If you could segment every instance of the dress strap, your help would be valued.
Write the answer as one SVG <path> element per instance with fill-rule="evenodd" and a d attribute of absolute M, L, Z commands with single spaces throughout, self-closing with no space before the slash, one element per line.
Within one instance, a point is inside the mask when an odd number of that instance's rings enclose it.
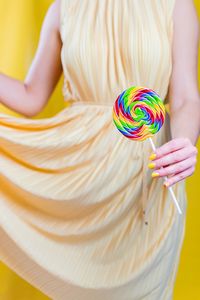
<path fill-rule="evenodd" d="M 66 21 L 66 9 L 68 0 L 60 0 L 60 32 L 62 41 L 63 41 L 64 35 L 63 30 L 64 32 L 64 25 Z"/>
<path fill-rule="evenodd" d="M 166 12 L 167 16 L 168 27 L 169 29 L 169 34 L 172 42 L 173 32 L 173 13 L 176 0 L 169 0 L 167 1 L 168 5 Z"/>

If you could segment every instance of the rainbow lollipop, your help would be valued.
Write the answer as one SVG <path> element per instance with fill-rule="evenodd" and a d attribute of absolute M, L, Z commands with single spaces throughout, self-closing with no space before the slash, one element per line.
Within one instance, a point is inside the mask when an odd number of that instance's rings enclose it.
<path fill-rule="evenodd" d="M 151 137 L 158 132 L 161 128 L 164 122 L 165 118 L 165 108 L 163 103 L 161 99 L 157 93 L 151 89 L 143 87 L 134 86 L 127 89 L 120 94 L 117 98 L 114 104 L 113 109 L 113 119 L 114 123 L 119 131 L 126 137 L 132 140 L 142 141 L 148 138 L 151 144 L 153 151 L 156 150 L 155 146 Z M 171 187 L 168 187 L 174 202 L 180 214 L 182 213 L 177 201 L 174 193 Z"/>

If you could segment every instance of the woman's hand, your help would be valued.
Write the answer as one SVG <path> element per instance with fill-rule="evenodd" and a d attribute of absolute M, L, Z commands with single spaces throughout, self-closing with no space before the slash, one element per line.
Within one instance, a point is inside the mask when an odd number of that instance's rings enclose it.
<path fill-rule="evenodd" d="M 151 169 L 154 169 L 154 172 L 152 173 L 152 177 L 160 177 L 169 176 L 168 180 L 164 182 L 164 185 L 168 187 L 184 179 L 189 176 L 191 176 L 194 172 L 197 159 L 197 155 L 198 151 L 197 149 L 191 142 L 188 138 L 175 138 L 156 149 L 156 151 L 148 158 L 153 161 L 147 166 Z"/>
<path fill-rule="evenodd" d="M 62 65 L 60 52 L 61 52 L 62 43 L 60 29 L 60 0 L 55 0 L 49 7 L 44 19 L 41 30 L 39 41 L 35 55 L 24 81 L 19 80 L 4 74 L 0 73 L 0 103 L 6 106 L 10 109 L 26 117 L 30 118 L 35 116 L 40 112 L 41 112 L 48 102 L 51 95 L 62 73 Z"/>

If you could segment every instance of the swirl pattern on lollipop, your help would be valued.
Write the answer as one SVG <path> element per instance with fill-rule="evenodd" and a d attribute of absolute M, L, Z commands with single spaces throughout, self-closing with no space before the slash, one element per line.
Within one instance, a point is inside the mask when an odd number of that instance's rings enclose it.
<path fill-rule="evenodd" d="M 158 94 L 154 91 L 148 88 L 142 87 L 134 86 L 127 89 L 120 94 L 117 98 L 114 104 L 113 109 L 113 119 L 114 123 L 119 131 L 125 136 L 130 139 L 142 141 L 152 136 L 159 131 L 163 124 L 165 119 L 165 108 L 163 103 L 161 99 Z"/>

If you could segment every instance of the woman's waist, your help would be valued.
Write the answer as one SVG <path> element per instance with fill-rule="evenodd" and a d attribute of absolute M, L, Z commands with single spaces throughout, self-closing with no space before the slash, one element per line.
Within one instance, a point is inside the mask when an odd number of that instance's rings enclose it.
<path fill-rule="evenodd" d="M 112 107 L 115 101 L 115 99 L 112 101 L 97 101 L 90 99 L 89 100 L 85 99 L 66 98 L 64 98 L 64 104 L 65 102 L 66 106 L 71 105 L 79 105 L 84 106 L 82 105 L 88 106 L 92 106 L 90 105 L 94 106 L 109 107 L 113 108 Z"/>

